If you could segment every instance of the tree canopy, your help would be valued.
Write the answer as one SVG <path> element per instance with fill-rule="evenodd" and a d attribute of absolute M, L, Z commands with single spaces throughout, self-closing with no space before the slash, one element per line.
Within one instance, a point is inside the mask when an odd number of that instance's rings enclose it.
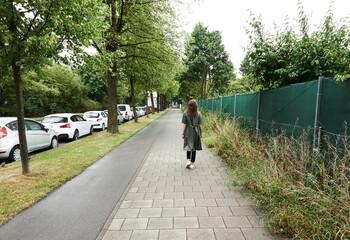
<path fill-rule="evenodd" d="M 180 90 L 179 95 L 183 100 L 191 98 L 199 98 L 204 99 L 209 97 L 207 96 L 216 96 L 225 94 L 230 80 L 234 80 L 235 76 L 232 62 L 230 60 L 222 42 L 221 32 L 217 31 L 209 31 L 208 28 L 199 23 L 195 27 L 190 37 L 186 40 L 185 47 L 185 56 L 183 61 L 185 69 L 183 73 L 179 76 L 180 86 Z"/>
<path fill-rule="evenodd" d="M 261 19 L 252 15 L 248 32 L 250 42 L 246 49 L 246 55 L 240 69 L 242 73 L 252 79 L 252 84 L 264 89 L 274 88 L 289 84 L 314 80 L 320 76 L 329 77 L 334 77 L 348 74 L 350 70 L 350 39 L 349 41 L 350 29 L 344 19 L 339 23 L 333 22 L 333 13 L 329 11 L 323 22 L 316 30 L 311 32 L 308 17 L 303 10 L 301 3 L 299 1 L 299 31 L 296 31 L 290 24 L 287 19 L 282 28 L 276 28 L 275 35 L 268 34 L 265 30 Z"/>

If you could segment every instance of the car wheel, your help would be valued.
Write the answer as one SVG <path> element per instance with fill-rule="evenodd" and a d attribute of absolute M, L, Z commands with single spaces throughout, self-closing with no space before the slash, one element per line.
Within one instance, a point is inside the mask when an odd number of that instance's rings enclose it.
<path fill-rule="evenodd" d="M 73 141 L 74 141 L 78 140 L 79 136 L 79 131 L 77 130 L 75 130 L 73 137 Z"/>
<path fill-rule="evenodd" d="M 91 136 L 94 132 L 94 130 L 93 126 L 91 126 L 90 131 L 89 135 L 90 134 Z M 103 127 L 104 127 L 104 126 L 103 125 Z"/>
<path fill-rule="evenodd" d="M 56 137 L 53 137 L 51 141 L 50 149 L 51 147 L 51 149 L 59 147 L 58 146 L 58 141 Z"/>
<path fill-rule="evenodd" d="M 9 158 L 10 162 L 16 161 L 20 161 L 21 159 L 20 153 L 20 149 L 18 145 L 16 146 L 14 146 L 10 153 Z"/>
<path fill-rule="evenodd" d="M 105 125 L 103 123 L 102 125 L 102 131 L 106 130 L 105 129 Z"/>

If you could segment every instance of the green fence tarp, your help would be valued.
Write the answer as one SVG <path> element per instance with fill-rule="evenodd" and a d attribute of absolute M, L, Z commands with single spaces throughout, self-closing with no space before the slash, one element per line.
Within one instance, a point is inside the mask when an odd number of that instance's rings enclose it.
<path fill-rule="evenodd" d="M 296 129 L 300 132 L 304 130 L 309 130 L 313 135 L 315 127 L 315 120 L 318 126 L 321 126 L 324 133 L 336 135 L 340 134 L 348 136 L 349 131 L 346 132 L 345 123 L 350 121 L 350 80 L 344 83 L 338 83 L 332 79 L 320 78 L 322 80 L 318 80 L 290 85 L 276 89 L 248 94 L 201 100 L 198 101 L 200 107 L 212 112 L 222 112 L 227 113 L 238 118 L 249 119 L 250 124 L 246 127 L 252 127 L 251 124 L 256 124 L 255 127 L 259 127 L 260 134 L 270 133 L 272 129 L 281 129 L 288 133 L 294 133 Z M 318 87 L 320 81 L 322 81 L 322 85 L 320 99 L 320 105 L 317 109 L 317 103 Z M 319 121 L 316 121 L 316 112 L 319 108 Z M 260 121 L 255 121 L 258 115 Z"/>

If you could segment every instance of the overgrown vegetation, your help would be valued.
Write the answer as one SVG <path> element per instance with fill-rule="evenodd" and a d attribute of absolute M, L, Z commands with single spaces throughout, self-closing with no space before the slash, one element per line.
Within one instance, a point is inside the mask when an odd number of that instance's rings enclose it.
<path fill-rule="evenodd" d="M 288 137 L 282 133 L 265 137 L 257 141 L 250 132 L 239 127 L 239 120 L 233 122 L 222 115 L 218 117 L 205 113 L 204 118 L 204 141 L 208 147 L 214 148 L 232 170 L 234 178 L 232 183 L 242 185 L 249 189 L 264 209 L 264 216 L 267 223 L 271 226 L 275 226 L 277 232 L 281 232 L 292 236 L 296 239 L 350 239 L 350 198 L 349 194 L 350 188 L 350 171 L 349 167 L 350 157 L 350 149 L 341 150 L 334 148 L 331 144 L 327 144 L 328 152 L 314 153 L 306 134 L 297 138 Z"/>

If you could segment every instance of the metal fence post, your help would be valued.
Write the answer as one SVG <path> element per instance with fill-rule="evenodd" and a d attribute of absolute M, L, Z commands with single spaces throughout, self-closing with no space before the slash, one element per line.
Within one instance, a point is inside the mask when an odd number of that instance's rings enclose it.
<path fill-rule="evenodd" d="M 261 95 L 261 91 L 259 91 L 258 94 L 258 101 L 257 108 L 256 123 L 256 138 L 259 138 L 260 134 L 260 120 L 259 122 L 260 116 L 260 107 Z"/>
<path fill-rule="evenodd" d="M 212 109 L 211 109 L 214 114 L 214 97 L 212 100 Z"/>
<path fill-rule="evenodd" d="M 234 124 L 236 120 L 236 96 L 237 96 L 235 93 L 234 98 L 234 107 L 233 118 Z"/>
<path fill-rule="evenodd" d="M 221 95 L 220 99 L 221 97 L 221 104 L 220 111 L 223 112 L 223 97 Z"/>
<path fill-rule="evenodd" d="M 321 106 L 322 91 L 323 85 L 323 77 L 319 77 L 318 82 L 318 86 L 316 102 L 315 116 L 314 129 L 313 148 L 314 151 L 319 151 L 321 135 L 321 131 L 318 129 L 320 128 L 319 123 L 320 114 Z M 320 136 L 317 136 L 318 135 Z"/>

